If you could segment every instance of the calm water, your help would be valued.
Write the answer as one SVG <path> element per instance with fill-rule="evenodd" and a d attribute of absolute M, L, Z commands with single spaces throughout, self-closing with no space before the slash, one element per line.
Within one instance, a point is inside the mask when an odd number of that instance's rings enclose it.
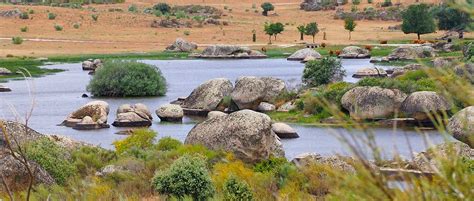
<path fill-rule="evenodd" d="M 166 78 L 168 85 L 167 95 L 163 97 L 145 98 L 127 98 L 123 99 L 105 98 L 100 99 L 108 102 L 110 106 L 109 123 L 113 122 L 116 114 L 116 110 L 121 104 L 144 103 L 154 112 L 161 104 L 167 103 L 179 97 L 189 95 L 193 89 L 206 80 L 223 77 L 234 80 L 240 76 L 269 76 L 281 78 L 286 81 L 290 87 L 299 85 L 304 65 L 297 62 L 290 62 L 283 59 L 266 59 L 262 60 L 178 60 L 168 61 L 146 60 L 142 62 L 157 65 Z M 82 93 L 87 93 L 85 88 L 90 79 L 89 75 L 81 69 L 81 64 L 61 64 L 48 66 L 48 68 L 60 68 L 68 71 L 44 77 L 36 78 L 32 82 L 36 89 L 36 105 L 29 126 L 40 132 L 48 134 L 58 134 L 110 148 L 112 141 L 126 137 L 114 134 L 124 128 L 113 128 L 88 131 L 78 131 L 70 128 L 58 126 L 69 113 L 93 99 L 94 98 L 81 98 Z M 364 135 L 364 131 L 349 131 L 338 128 L 309 127 L 293 125 L 301 137 L 297 139 L 282 140 L 288 158 L 292 158 L 298 154 L 306 152 L 313 152 L 325 155 L 337 154 L 349 154 L 348 150 L 338 137 L 339 135 L 348 136 L 352 134 L 359 137 Z M 390 129 L 374 129 L 377 143 L 387 155 L 391 155 L 396 150 L 404 156 L 410 156 L 407 140 L 408 139 L 414 151 L 423 151 L 426 147 L 425 135 L 433 143 L 441 143 L 444 139 L 440 134 L 434 131 L 426 132 L 422 134 L 412 131 L 394 131 Z M 25 81 L 11 81 L 3 84 L 13 89 L 11 93 L 0 93 L 0 118 L 9 119 L 15 119 L 10 104 L 23 117 L 31 102 L 28 93 L 28 88 Z M 159 132 L 159 137 L 170 136 L 183 141 L 198 119 L 185 118 L 182 124 L 160 123 L 156 116 L 151 128 Z M 343 65 L 347 72 L 346 81 L 353 82 L 357 80 L 350 76 L 359 68 L 372 66 L 367 58 L 359 60 L 343 60 Z"/>

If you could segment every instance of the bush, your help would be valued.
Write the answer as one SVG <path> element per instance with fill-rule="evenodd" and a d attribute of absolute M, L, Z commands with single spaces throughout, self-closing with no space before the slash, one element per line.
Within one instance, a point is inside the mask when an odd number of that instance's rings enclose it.
<path fill-rule="evenodd" d="M 391 1 L 392 0 L 384 0 L 384 2 L 380 5 L 383 7 L 389 7 L 393 5 Z"/>
<path fill-rule="evenodd" d="M 26 25 L 25 27 L 21 27 L 20 30 L 22 32 L 27 32 L 28 31 L 28 27 Z"/>
<path fill-rule="evenodd" d="M 12 43 L 16 45 L 19 45 L 23 43 L 23 38 L 21 37 L 12 37 Z"/>
<path fill-rule="evenodd" d="M 306 63 L 305 68 L 303 72 L 303 81 L 306 85 L 311 86 L 317 86 L 340 80 L 345 76 L 345 70 L 342 68 L 341 61 L 336 58 L 332 57 L 327 57 L 320 60 L 311 61 Z"/>
<path fill-rule="evenodd" d="M 92 13 L 91 17 L 93 20 L 94 21 L 98 21 L 99 15 L 93 14 Z"/>
<path fill-rule="evenodd" d="M 74 29 L 79 29 L 80 27 L 80 23 L 74 23 L 73 26 Z"/>
<path fill-rule="evenodd" d="M 185 155 L 175 161 L 167 170 L 157 173 L 153 179 L 152 183 L 154 188 L 158 193 L 177 197 L 178 199 L 182 199 L 188 196 L 195 200 L 206 200 L 212 197 L 215 191 L 208 171 L 206 167 L 206 163 L 201 157 Z"/>
<path fill-rule="evenodd" d="M 55 30 L 58 31 L 62 31 L 63 30 L 63 26 L 59 25 L 55 24 L 57 25 L 54 25 Z"/>
<path fill-rule="evenodd" d="M 153 145 L 154 140 L 157 134 L 157 133 L 151 130 L 147 129 L 138 129 L 133 131 L 131 135 L 124 139 L 113 142 L 114 145 L 117 153 L 120 154 L 130 151 L 133 149 L 143 149 L 152 147 Z"/>
<path fill-rule="evenodd" d="M 371 4 L 373 3 L 373 0 L 368 0 L 368 3 Z"/>
<path fill-rule="evenodd" d="M 408 94 L 418 91 L 436 91 L 437 89 L 435 81 L 431 78 L 424 72 L 421 70 L 416 71 L 408 72 L 407 73 L 394 79 L 390 78 L 364 78 L 358 81 L 357 84 L 359 86 L 378 86 L 384 88 L 394 89 L 398 89 Z"/>
<path fill-rule="evenodd" d="M 263 10 L 262 14 L 265 16 L 267 16 L 269 11 L 273 11 L 274 9 L 274 5 L 269 2 L 266 2 L 262 3 L 261 7 Z"/>
<path fill-rule="evenodd" d="M 31 9 L 27 12 L 30 14 L 34 14 L 36 12 L 32 9 Z"/>
<path fill-rule="evenodd" d="M 52 12 L 48 13 L 48 18 L 49 20 L 53 20 L 58 16 L 54 13 L 50 13 Z"/>
<path fill-rule="evenodd" d="M 26 12 L 22 12 L 19 16 L 20 19 L 29 19 L 29 14 Z"/>
<path fill-rule="evenodd" d="M 175 149 L 179 148 L 182 144 L 180 141 L 170 137 L 164 137 L 159 140 L 156 146 L 157 149 L 163 151 L 175 150 Z"/>
<path fill-rule="evenodd" d="M 86 89 L 96 96 L 122 97 L 133 96 L 161 96 L 165 94 L 166 90 L 166 80 L 162 75 L 160 70 L 154 66 L 133 61 L 109 61 L 104 63 L 103 67 L 98 69 Z"/>
<path fill-rule="evenodd" d="M 72 162 L 68 160 L 68 151 L 46 138 L 43 138 L 38 140 L 27 145 L 26 152 L 27 158 L 38 163 L 42 167 L 53 177 L 58 184 L 65 184 L 68 178 L 75 174 L 76 170 Z"/>
<path fill-rule="evenodd" d="M 74 165 L 78 172 L 84 175 L 88 173 L 94 173 L 99 170 L 112 160 L 116 158 L 116 156 L 114 152 L 102 148 L 89 146 L 82 146 L 72 152 L 71 157 Z"/>
<path fill-rule="evenodd" d="M 184 35 L 189 36 L 190 35 L 190 31 L 187 30 L 183 32 Z"/>
<path fill-rule="evenodd" d="M 284 158 L 269 158 L 271 159 L 264 160 L 256 164 L 255 163 L 254 170 L 256 172 L 270 172 L 276 170 L 282 165 L 289 162 Z"/>
<path fill-rule="evenodd" d="M 352 4 L 354 5 L 358 5 L 362 2 L 359 0 L 352 0 Z"/>
<path fill-rule="evenodd" d="M 128 7 L 128 11 L 131 12 L 137 12 L 137 10 L 138 10 L 136 5 L 132 4 Z"/>
<path fill-rule="evenodd" d="M 232 176 L 224 182 L 224 199 L 228 201 L 250 201 L 254 200 L 252 191 L 248 184 L 244 181 L 238 181 L 236 177 Z"/>
<path fill-rule="evenodd" d="M 158 10 L 159 11 L 163 14 L 165 14 L 170 13 L 171 9 L 171 7 L 166 3 L 159 3 L 153 6 L 154 11 L 155 10 Z"/>
<path fill-rule="evenodd" d="M 182 19 L 187 18 L 187 16 L 185 12 L 180 10 L 181 11 L 178 11 L 174 14 L 177 19 Z"/>

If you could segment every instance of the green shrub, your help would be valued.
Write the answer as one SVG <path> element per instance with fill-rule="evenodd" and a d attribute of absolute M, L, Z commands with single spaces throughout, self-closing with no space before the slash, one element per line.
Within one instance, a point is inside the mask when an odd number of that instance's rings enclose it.
<path fill-rule="evenodd" d="M 429 77 L 426 73 L 421 70 L 416 71 L 412 71 L 405 74 L 394 79 L 390 78 L 364 78 L 358 81 L 357 84 L 359 86 L 378 86 L 382 88 L 398 89 L 408 94 L 413 92 L 420 91 L 437 91 L 435 80 Z"/>
<path fill-rule="evenodd" d="M 289 162 L 284 158 L 269 158 L 271 159 L 264 160 L 256 164 L 255 163 L 254 170 L 256 172 L 271 172 L 276 170 L 282 165 Z"/>
<path fill-rule="evenodd" d="M 237 180 L 237 178 L 233 176 L 229 177 L 224 184 L 224 199 L 228 201 L 250 201 L 254 200 L 252 191 L 248 184 L 244 181 Z"/>
<path fill-rule="evenodd" d="M 80 27 L 80 23 L 74 23 L 73 26 L 74 29 L 79 29 Z"/>
<path fill-rule="evenodd" d="M 187 18 L 187 16 L 185 12 L 180 10 L 181 11 L 178 11 L 174 14 L 177 19 L 182 19 Z"/>
<path fill-rule="evenodd" d="M 160 17 L 164 15 L 163 14 L 161 11 L 157 10 L 154 12 L 154 14 L 156 17 Z"/>
<path fill-rule="evenodd" d="M 38 140 L 27 145 L 26 152 L 27 158 L 36 162 L 48 172 L 55 180 L 59 184 L 65 184 L 68 178 L 73 175 L 77 171 L 72 163 L 68 158 L 68 151 L 46 138 L 43 138 Z"/>
<path fill-rule="evenodd" d="M 12 43 L 16 45 L 19 45 L 23 43 L 23 38 L 21 37 L 12 37 Z"/>
<path fill-rule="evenodd" d="M 163 14 L 165 14 L 170 13 L 171 9 L 171 7 L 166 3 L 159 3 L 153 6 L 154 11 L 155 10 L 158 10 L 159 11 Z"/>
<path fill-rule="evenodd" d="M 26 25 L 25 27 L 21 27 L 20 30 L 22 32 L 27 32 L 28 31 L 28 27 Z"/>
<path fill-rule="evenodd" d="M 137 6 L 133 4 L 132 4 L 128 7 L 128 11 L 131 12 L 137 12 L 138 10 Z"/>
<path fill-rule="evenodd" d="M 34 14 L 36 12 L 32 9 L 31 9 L 27 12 L 30 14 Z"/>
<path fill-rule="evenodd" d="M 190 31 L 186 30 L 183 32 L 184 35 L 189 36 L 190 35 Z"/>
<path fill-rule="evenodd" d="M 360 0 L 352 0 L 352 4 L 355 5 L 359 5 L 361 3 Z"/>
<path fill-rule="evenodd" d="M 113 142 L 114 145 L 117 153 L 120 154 L 130 151 L 134 148 L 143 149 L 152 147 L 153 145 L 154 140 L 157 134 L 157 133 L 151 130 L 147 129 L 138 129 L 133 131 L 132 135 L 131 135 L 124 139 Z"/>
<path fill-rule="evenodd" d="M 86 89 L 96 96 L 122 97 L 133 96 L 161 96 L 165 94 L 166 90 L 166 80 L 162 75 L 160 70 L 154 66 L 134 61 L 109 61 L 104 63 L 103 67 L 98 69 Z"/>
<path fill-rule="evenodd" d="M 373 3 L 373 0 L 368 0 L 368 3 L 371 4 Z"/>
<path fill-rule="evenodd" d="M 194 200 L 206 200 L 213 197 L 215 191 L 208 171 L 206 167 L 206 163 L 204 159 L 196 156 L 184 155 L 175 161 L 167 170 L 156 173 L 152 183 L 154 188 L 158 193 L 168 195 L 174 196 L 181 200 L 182 199 L 189 196 Z"/>
<path fill-rule="evenodd" d="M 342 67 L 341 62 L 339 59 L 331 57 L 326 57 L 320 60 L 310 61 L 305 64 L 305 68 L 303 72 L 303 81 L 306 85 L 311 86 L 317 86 L 330 83 L 331 82 L 341 80 L 345 75 L 345 71 Z"/>
<path fill-rule="evenodd" d="M 389 7 L 393 5 L 391 0 L 384 0 L 384 2 L 380 5 L 383 7 Z"/>
<path fill-rule="evenodd" d="M 55 25 L 54 26 L 55 30 L 58 31 L 62 31 L 63 30 L 63 26 L 57 24 Z"/>
<path fill-rule="evenodd" d="M 330 84 L 322 91 L 321 96 L 323 100 L 327 101 L 331 104 L 339 105 L 337 106 L 340 108 L 342 108 L 340 104 L 341 102 L 342 96 L 353 87 L 353 85 L 349 83 L 345 82 L 339 82 L 331 84 Z"/>
<path fill-rule="evenodd" d="M 112 160 L 116 158 L 115 152 L 104 149 L 98 147 L 86 146 L 82 146 L 72 152 L 71 157 L 74 165 L 78 172 L 84 175 L 88 173 L 94 173 L 99 170 Z"/>
<path fill-rule="evenodd" d="M 93 14 L 92 13 L 91 17 L 93 20 L 94 21 L 98 21 L 99 15 Z"/>
<path fill-rule="evenodd" d="M 53 20 L 58 16 L 54 13 L 50 13 L 52 12 L 48 13 L 48 18 L 49 20 Z"/>
<path fill-rule="evenodd" d="M 156 147 L 158 150 L 165 151 L 174 150 L 180 147 L 182 144 L 180 141 L 170 137 L 163 137 L 165 138 L 161 138 L 156 145 Z"/>
<path fill-rule="evenodd" d="M 29 14 L 26 12 L 22 12 L 19 16 L 20 19 L 29 19 Z"/>

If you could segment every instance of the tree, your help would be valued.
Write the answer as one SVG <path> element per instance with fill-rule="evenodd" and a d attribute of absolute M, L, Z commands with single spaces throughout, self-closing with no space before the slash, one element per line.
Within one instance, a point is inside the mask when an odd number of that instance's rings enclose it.
<path fill-rule="evenodd" d="M 297 27 L 298 30 L 300 34 L 300 40 L 304 40 L 304 36 L 306 32 L 306 28 L 305 25 L 301 25 Z"/>
<path fill-rule="evenodd" d="M 410 5 L 406 11 L 402 15 L 403 22 L 402 25 L 402 30 L 405 34 L 416 33 L 419 41 L 420 35 L 424 34 L 433 33 L 436 28 L 433 16 L 429 11 L 428 5 L 424 4 L 419 4 L 417 5 Z"/>
<path fill-rule="evenodd" d="M 341 62 L 339 59 L 332 57 L 326 57 L 320 60 L 309 61 L 305 64 L 305 68 L 303 72 L 303 83 L 311 87 L 313 87 L 341 80 L 345 75 L 345 71 L 342 67 Z"/>
<path fill-rule="evenodd" d="M 307 35 L 311 35 L 313 39 L 313 44 L 315 41 L 315 35 L 319 32 L 318 25 L 316 22 L 312 22 L 312 23 L 307 24 L 305 30 L 305 34 Z"/>
<path fill-rule="evenodd" d="M 435 16 L 438 20 L 438 28 L 441 30 L 448 30 L 457 31 L 459 34 L 459 38 L 463 38 L 463 33 L 464 31 L 472 21 L 468 13 L 465 12 L 458 9 L 445 6 L 441 6 L 437 12 L 436 11 Z"/>
<path fill-rule="evenodd" d="M 267 16 L 268 16 L 268 11 L 273 11 L 274 9 L 273 3 L 272 5 L 270 2 L 266 2 L 262 4 L 261 3 L 261 7 L 263 10 L 262 15 Z"/>
<path fill-rule="evenodd" d="M 274 36 L 276 41 L 276 36 L 284 31 L 284 25 L 282 23 L 278 22 L 279 23 L 266 23 L 264 26 L 264 33 L 265 31 L 266 35 L 269 35 L 269 44 L 272 44 L 271 39 L 272 36 Z"/>
<path fill-rule="evenodd" d="M 352 33 L 355 29 L 357 25 L 352 17 L 348 17 L 346 18 L 345 19 L 345 26 L 344 24 L 345 29 L 349 31 L 349 40 L 351 40 L 351 31 Z"/>

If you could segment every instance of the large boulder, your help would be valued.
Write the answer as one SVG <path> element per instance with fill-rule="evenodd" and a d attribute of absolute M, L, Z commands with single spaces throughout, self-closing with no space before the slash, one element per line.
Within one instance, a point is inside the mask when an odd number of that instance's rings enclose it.
<path fill-rule="evenodd" d="M 156 110 L 156 111 L 157 116 L 159 117 L 161 121 L 176 122 L 181 122 L 184 115 L 183 108 L 182 110 L 181 106 L 172 104 L 166 104 L 161 106 Z"/>
<path fill-rule="evenodd" d="M 474 106 L 470 106 L 461 110 L 454 115 L 449 119 L 449 122 L 447 128 L 448 132 L 452 134 L 454 138 L 469 145 L 472 148 L 474 148 Z"/>
<path fill-rule="evenodd" d="M 272 112 L 276 110 L 276 106 L 272 104 L 266 102 L 262 102 L 258 105 L 257 110 L 257 111 L 265 113 L 270 112 Z"/>
<path fill-rule="evenodd" d="M 107 102 L 103 101 L 92 101 L 81 107 L 69 115 L 68 115 L 66 119 L 62 124 L 62 125 L 76 129 L 81 130 L 85 130 L 105 128 L 109 128 L 107 121 L 109 110 L 109 106 Z"/>
<path fill-rule="evenodd" d="M 435 57 L 436 55 L 434 48 L 433 48 L 429 46 L 402 46 L 393 50 L 391 54 L 388 55 L 387 59 L 390 60 L 414 60 L 420 58 L 424 58 Z"/>
<path fill-rule="evenodd" d="M 296 131 L 292 127 L 287 124 L 283 123 L 273 123 L 272 125 L 272 129 L 275 134 L 279 137 L 283 139 L 288 138 L 298 138 L 299 136 Z"/>
<path fill-rule="evenodd" d="M 181 38 L 177 38 L 175 42 L 166 48 L 166 51 L 177 52 L 192 52 L 198 48 L 197 44 L 192 42 L 188 42 L 185 40 Z"/>
<path fill-rule="evenodd" d="M 430 121 L 429 115 L 441 115 L 443 111 L 447 111 L 451 109 L 451 105 L 446 99 L 435 92 L 429 91 L 419 91 L 411 94 L 404 100 L 401 107 L 401 111 L 409 116 L 414 118 L 419 121 Z"/>
<path fill-rule="evenodd" d="M 355 87 L 344 94 L 341 100 L 342 106 L 350 112 L 350 116 L 354 119 L 373 119 L 386 118 L 391 116 L 399 111 L 400 106 L 407 96 L 406 94 L 396 89 L 386 89 L 378 87 Z"/>
<path fill-rule="evenodd" d="M 227 79 L 223 78 L 219 78 L 215 79 L 209 80 L 200 85 L 195 89 L 192 92 L 182 103 L 182 107 L 188 109 L 193 109 L 207 111 L 212 111 L 216 109 L 224 98 L 224 97 L 229 96 L 233 89 L 233 86 L 231 81 Z"/>
<path fill-rule="evenodd" d="M 200 58 L 266 58 L 267 56 L 262 53 L 255 50 L 251 50 L 250 48 L 246 47 L 231 45 L 212 45 L 205 48 L 201 54 L 193 55 L 194 56 Z"/>
<path fill-rule="evenodd" d="M 231 94 L 232 101 L 237 105 L 238 109 L 248 109 L 257 110 L 260 103 L 265 101 L 266 102 L 273 103 L 274 99 L 278 96 L 286 91 L 286 86 L 285 82 L 277 78 L 261 77 L 244 76 L 237 79 L 234 89 Z"/>
<path fill-rule="evenodd" d="M 380 68 L 361 68 L 363 69 L 358 69 L 356 73 L 351 76 L 355 78 L 372 77 L 387 77 L 387 73 L 384 69 Z"/>
<path fill-rule="evenodd" d="M 306 48 L 297 51 L 287 58 L 287 60 L 296 61 L 301 61 L 310 56 L 316 59 L 321 59 L 322 57 L 317 51 L 311 48 Z"/>
<path fill-rule="evenodd" d="M 23 145 L 26 143 L 37 140 L 44 137 L 45 136 L 36 131 L 20 123 L 12 121 L 0 120 L 0 125 L 5 127 L 6 131 L 9 140 L 15 147 L 17 142 L 19 145 Z M 5 136 L 2 130 L 0 128 L 0 147 L 6 144 L 6 141 Z"/>
<path fill-rule="evenodd" d="M 88 71 L 95 71 L 95 70 L 103 65 L 103 62 L 99 59 L 89 59 L 87 60 L 82 62 L 82 69 Z"/>
<path fill-rule="evenodd" d="M 311 153 L 304 153 L 295 157 L 291 162 L 295 164 L 296 166 L 300 168 L 314 164 L 319 165 L 325 165 L 347 173 L 354 173 L 356 172 L 354 167 L 347 162 L 341 157 L 335 156 L 324 157 L 319 154 Z"/>
<path fill-rule="evenodd" d="M 133 105 L 127 104 L 121 105 L 117 110 L 116 118 L 112 125 L 116 127 L 146 127 L 151 126 L 152 122 L 152 116 L 147 106 L 143 104 L 139 103 Z"/>
<path fill-rule="evenodd" d="M 339 55 L 339 57 L 344 58 L 370 58 L 370 52 L 366 49 L 361 48 L 356 46 L 350 46 L 343 48 L 343 49 Z"/>
<path fill-rule="evenodd" d="M 267 115 L 249 110 L 244 110 L 218 117 L 210 118 L 196 125 L 188 134 L 185 141 L 186 144 L 201 144 L 213 150 L 223 150 L 231 152 L 238 158 L 246 162 L 253 163 L 273 157 L 284 157 L 284 151 L 281 143 L 279 139 L 272 130 L 271 119 Z"/>
<path fill-rule="evenodd" d="M 463 143 L 457 142 L 450 142 L 446 143 L 440 144 L 430 148 L 427 150 L 416 155 L 410 163 L 411 167 L 418 170 L 426 172 L 435 172 L 443 168 L 441 162 L 440 164 L 440 159 L 449 160 L 449 158 L 454 156 L 463 157 L 467 159 L 474 160 L 474 150 L 467 145 Z"/>

